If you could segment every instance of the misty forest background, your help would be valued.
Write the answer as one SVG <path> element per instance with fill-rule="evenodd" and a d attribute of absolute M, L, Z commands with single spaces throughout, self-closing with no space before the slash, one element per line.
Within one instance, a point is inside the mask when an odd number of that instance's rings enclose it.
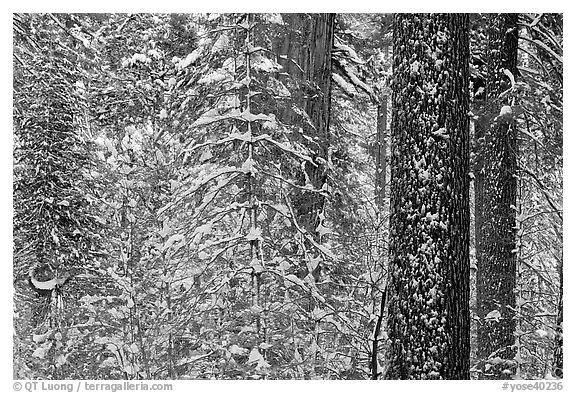
<path fill-rule="evenodd" d="M 562 249 L 563 19 L 557 14 L 13 14 L 13 187 L 14 379 L 534 379 L 562 377 Z"/>

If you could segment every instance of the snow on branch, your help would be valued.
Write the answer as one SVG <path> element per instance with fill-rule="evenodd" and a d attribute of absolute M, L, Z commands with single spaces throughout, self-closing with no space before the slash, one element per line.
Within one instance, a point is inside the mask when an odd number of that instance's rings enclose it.
<path fill-rule="evenodd" d="M 550 47 L 540 40 L 538 39 L 532 39 L 524 36 L 520 36 L 519 38 L 529 42 L 539 47 L 562 64 L 563 64 L 563 57 L 550 48 Z"/>
<path fill-rule="evenodd" d="M 173 207 L 178 203 L 185 197 L 190 195 L 198 191 L 201 187 L 214 180 L 221 176 L 228 174 L 234 174 L 231 178 L 227 179 L 228 182 L 232 180 L 237 176 L 245 173 L 242 168 L 232 167 L 224 167 L 209 175 L 202 179 L 191 188 L 185 191 L 178 199 L 174 201 L 169 203 L 158 210 L 157 215 L 159 217 L 165 212 L 169 209 Z"/>
<path fill-rule="evenodd" d="M 306 123 L 311 129 L 316 130 L 316 128 L 313 123 L 312 120 L 309 115 L 295 104 L 293 104 L 291 109 L 305 120 Z"/>
<path fill-rule="evenodd" d="M 353 62 L 360 65 L 364 65 L 367 63 L 361 60 L 354 49 L 344 44 L 338 43 L 334 43 L 333 50 L 333 56 L 337 57 L 344 58 Z"/>
<path fill-rule="evenodd" d="M 260 141 L 260 140 L 269 142 L 269 143 L 273 144 L 282 150 L 295 156 L 311 164 L 316 167 L 318 166 L 312 159 L 312 158 L 304 154 L 300 153 L 288 146 L 284 143 L 273 140 L 269 134 L 265 134 L 255 138 L 255 141 Z"/>
<path fill-rule="evenodd" d="M 558 52 L 562 52 L 562 44 L 554 37 L 553 33 L 549 32 L 548 29 L 542 26 L 541 27 L 537 26 L 533 26 L 530 24 L 528 24 L 520 22 L 519 25 L 527 28 L 547 38 L 550 42 L 556 48 Z"/>
<path fill-rule="evenodd" d="M 215 141 L 207 141 L 193 146 L 184 150 L 186 152 L 191 152 L 207 146 L 217 146 L 236 141 L 243 142 L 250 142 L 254 143 L 264 141 L 272 144 L 284 151 L 297 157 L 309 163 L 314 166 L 318 166 L 309 156 L 299 152 L 284 143 L 276 141 L 268 134 L 264 134 L 253 138 L 250 132 L 246 132 L 242 134 L 235 132 L 222 139 Z"/>
<path fill-rule="evenodd" d="M 210 146 L 216 146 L 225 144 L 231 142 L 235 141 L 246 142 L 251 142 L 251 134 L 248 132 L 241 134 L 237 132 L 233 132 L 228 136 L 222 139 L 215 141 L 210 140 L 202 143 L 197 144 L 191 147 L 184 150 L 184 152 L 190 152 L 195 151 L 203 147 Z"/>
<path fill-rule="evenodd" d="M 553 198 L 550 194 L 547 188 L 543 183 L 537 176 L 535 173 L 526 168 L 521 168 L 521 170 L 527 174 L 535 181 L 538 186 L 540 190 L 544 195 L 549 205 L 561 221 L 563 221 L 563 214 L 562 209 L 557 206 L 553 200 Z"/>
<path fill-rule="evenodd" d="M 528 23 L 523 22 L 519 22 L 519 25 L 527 28 L 533 31 L 546 37 L 558 50 L 558 51 L 562 51 L 562 45 L 557 39 L 555 33 L 550 30 L 545 24 L 540 23 L 542 18 L 545 14 L 539 14 L 535 17 L 529 14 L 520 14 Z"/>
<path fill-rule="evenodd" d="M 266 121 L 272 121 L 274 120 L 271 116 L 263 114 L 254 114 L 245 109 L 242 113 L 238 109 L 234 109 L 228 113 L 221 115 L 214 115 L 211 110 L 203 115 L 194 122 L 192 126 L 195 127 L 207 125 L 216 122 L 227 120 L 240 120 L 245 122 Z"/>
<path fill-rule="evenodd" d="M 354 97 L 357 93 L 355 87 L 351 84 L 347 82 L 339 75 L 335 73 L 332 73 L 332 79 L 344 92 L 344 93 L 350 97 Z"/>
<path fill-rule="evenodd" d="M 511 71 L 507 69 L 503 69 L 503 73 L 508 77 L 511 83 L 511 85 L 513 88 L 516 82 L 514 76 Z"/>
<path fill-rule="evenodd" d="M 317 189 L 313 188 L 309 183 L 307 186 L 302 186 L 295 183 L 281 176 L 268 172 L 261 170 L 261 172 L 265 175 L 281 181 L 291 186 L 291 187 L 299 189 L 303 191 L 315 193 L 318 193 L 322 195 L 325 195 L 325 191 L 321 189 Z"/>
<path fill-rule="evenodd" d="M 531 19 L 531 23 L 530 23 L 529 27 L 533 28 L 534 27 L 539 23 L 541 19 L 544 14 L 542 13 L 541 13 L 536 16 L 536 17 L 532 19 L 527 15 L 524 15 L 527 17 Z"/>
<path fill-rule="evenodd" d="M 289 209 L 293 224 L 299 233 L 306 239 L 322 254 L 334 261 L 336 258 L 328 248 L 320 244 L 313 239 L 312 235 L 298 225 L 295 214 L 292 208 L 292 206 L 286 195 L 284 195 L 285 201 L 286 201 L 286 205 Z"/>
<path fill-rule="evenodd" d="M 334 63 L 341 72 L 353 85 L 366 93 L 374 102 L 378 102 L 378 98 L 371 87 L 364 82 L 360 80 L 353 70 L 347 65 L 343 62 L 336 58 L 334 59 Z"/>
<path fill-rule="evenodd" d="M 67 34 L 84 45 L 85 48 L 93 49 L 91 45 L 89 40 L 79 35 L 75 34 L 70 30 L 55 16 L 51 13 L 49 13 L 48 16 Z"/>
<path fill-rule="evenodd" d="M 240 234 L 236 234 L 236 235 L 231 236 L 221 239 L 219 239 L 209 244 L 205 244 L 203 247 L 199 247 L 198 251 L 201 252 L 207 250 L 211 248 L 216 247 L 216 248 L 221 245 L 226 244 L 234 246 L 239 244 L 243 242 L 245 240 L 246 236 Z"/>

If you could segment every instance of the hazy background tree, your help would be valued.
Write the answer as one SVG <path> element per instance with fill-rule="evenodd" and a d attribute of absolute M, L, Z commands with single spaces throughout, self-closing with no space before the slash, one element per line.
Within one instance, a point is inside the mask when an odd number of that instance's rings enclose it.
<path fill-rule="evenodd" d="M 557 204 L 561 197 L 550 190 L 558 188 L 561 181 L 561 142 L 559 138 L 562 94 L 562 84 L 554 75 L 562 66 L 561 56 L 562 48 L 556 15 L 537 14 L 503 15 L 475 15 L 472 31 L 473 69 L 472 85 L 474 130 L 473 153 L 476 242 L 472 271 L 476 283 L 478 340 L 474 340 L 474 373 L 486 378 L 505 378 L 539 374 L 543 377 L 551 372 L 544 359 L 550 359 L 555 345 L 557 323 L 551 315 L 558 311 L 559 277 L 557 268 L 562 258 L 561 244 L 553 240 L 561 237 L 562 213 Z M 506 233 L 491 237 L 505 227 L 509 228 Z M 540 79 L 545 74 L 547 83 Z M 471 333 L 476 338 L 476 327 Z"/>
<path fill-rule="evenodd" d="M 517 167 L 517 132 L 513 121 L 512 108 L 516 103 L 510 93 L 513 85 L 519 75 L 517 68 L 518 38 L 518 14 L 501 14 L 496 16 L 489 16 L 486 28 L 487 39 L 485 48 L 486 82 L 482 94 L 485 100 L 478 120 L 475 124 L 476 140 L 479 145 L 476 150 L 475 185 L 475 204 L 477 275 L 477 298 L 480 323 L 478 329 L 478 356 L 483 359 L 496 358 L 512 360 L 515 354 L 515 306 L 516 257 L 517 251 L 516 241 Z M 514 373 L 514 363 L 494 364 L 488 362 L 486 376 L 498 378 L 507 377 Z"/>

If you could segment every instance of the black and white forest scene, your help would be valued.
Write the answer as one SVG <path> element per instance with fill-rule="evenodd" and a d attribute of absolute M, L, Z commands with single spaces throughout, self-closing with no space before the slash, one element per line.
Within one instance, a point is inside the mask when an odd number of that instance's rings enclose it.
<path fill-rule="evenodd" d="M 563 13 L 12 13 L 12 250 L 13 380 L 51 380 L 508 380 L 541 380 L 546 391 L 563 389 Z"/>

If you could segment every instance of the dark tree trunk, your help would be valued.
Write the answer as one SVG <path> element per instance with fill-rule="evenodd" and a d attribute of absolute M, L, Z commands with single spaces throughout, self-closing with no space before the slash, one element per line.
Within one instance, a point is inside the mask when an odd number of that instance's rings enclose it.
<path fill-rule="evenodd" d="M 329 131 L 331 99 L 332 52 L 334 37 L 335 14 L 284 14 L 283 19 L 291 29 L 277 47 L 280 55 L 278 60 L 289 75 L 287 83 L 290 87 L 292 98 L 290 104 L 279 114 L 282 122 L 293 127 L 301 128 L 302 138 L 301 143 L 308 148 L 315 165 L 306 162 L 299 176 L 301 185 L 310 185 L 315 191 L 310 192 L 297 190 L 292 197 L 296 214 L 301 225 L 316 242 L 321 240 L 316 231 L 323 217 L 325 197 L 318 192 L 327 182 L 327 164 L 329 160 L 330 135 Z M 313 275 L 315 280 L 319 280 L 321 265 L 317 266 L 307 272 Z"/>
<path fill-rule="evenodd" d="M 481 378 L 504 379 L 515 373 L 516 365 L 513 359 L 515 355 L 515 316 L 516 250 L 517 150 L 517 132 L 511 115 L 507 114 L 506 106 L 510 107 L 514 104 L 505 93 L 512 85 L 504 70 L 509 71 L 515 78 L 519 75 L 516 68 L 518 44 L 517 14 L 502 14 L 488 18 L 488 43 L 486 47 L 486 84 L 485 101 L 482 105 L 476 127 L 475 193 L 477 276 L 477 308 L 480 321 L 478 328 L 478 356 L 480 363 Z"/>
<path fill-rule="evenodd" d="M 330 144 L 329 126 L 330 122 L 331 90 L 331 62 L 334 33 L 335 14 L 315 14 L 313 18 L 309 37 L 310 45 L 307 52 L 308 60 L 308 65 L 306 78 L 309 84 L 309 90 L 305 98 L 305 110 L 312 122 L 312 127 L 304 127 L 304 132 L 313 138 L 315 143 L 311 147 L 314 152 L 314 159 L 318 166 L 314 167 L 309 165 L 307 169 L 314 189 L 321 189 L 327 180 L 327 167 L 324 163 L 328 162 L 328 151 Z M 309 232 L 314 233 L 320 221 L 319 216 L 324 206 L 324 198 L 317 194 L 309 194 L 310 214 L 306 221 Z"/>
<path fill-rule="evenodd" d="M 553 375 L 559 378 L 563 378 L 563 263 L 560 259 L 559 271 L 560 279 L 559 300 L 556 332 L 555 349 L 553 363 Z"/>
<path fill-rule="evenodd" d="M 387 160 L 386 156 L 388 135 L 387 134 L 386 126 L 388 114 L 387 112 L 388 96 L 384 95 L 381 102 L 378 104 L 377 111 L 376 152 L 376 165 L 375 188 L 376 204 L 380 210 L 383 208 L 385 199 L 385 189 L 387 178 L 386 170 L 387 168 Z"/>
<path fill-rule="evenodd" d="M 390 253 L 390 284 L 388 331 L 391 342 L 389 369 L 386 374 L 387 379 L 469 379 L 469 176 L 469 99 L 467 94 L 469 79 L 469 17 L 465 14 L 397 14 L 394 19 L 394 46 L 392 115 Z"/>

